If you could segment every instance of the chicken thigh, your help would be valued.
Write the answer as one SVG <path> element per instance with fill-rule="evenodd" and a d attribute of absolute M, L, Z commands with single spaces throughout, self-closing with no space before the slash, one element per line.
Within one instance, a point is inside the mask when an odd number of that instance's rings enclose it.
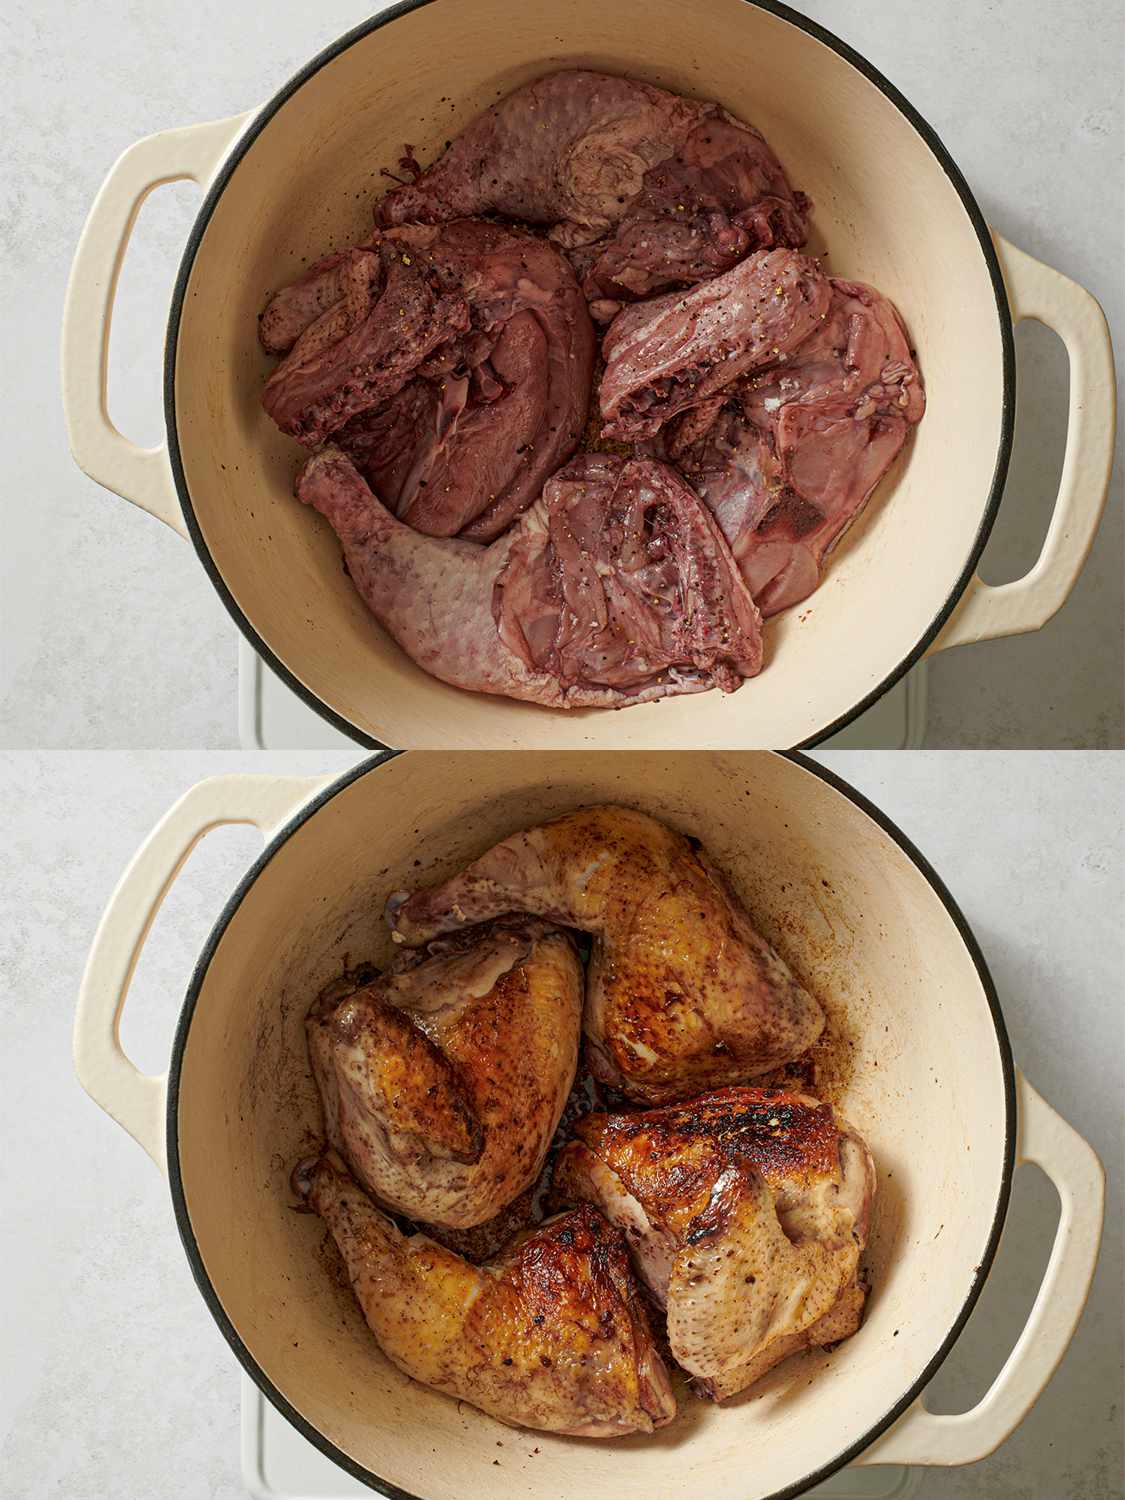
<path fill-rule="evenodd" d="M 307 1022 L 310 1056 L 322 1101 L 326 1136 L 368 1190 L 388 1206 L 412 1218 L 462 1228 L 486 1222 L 526 1189 L 538 1175 L 576 1073 L 583 982 L 581 966 L 569 935 L 538 920 L 514 918 L 432 943 L 427 953 L 404 953 L 392 969 L 342 998 L 335 985 L 315 1003 Z"/>
<path fill-rule="evenodd" d="M 293 1186 L 326 1223 L 344 1259 L 351 1286 L 371 1330 L 386 1356 L 406 1375 L 509 1424 L 576 1436 L 609 1437 L 650 1431 L 672 1419 L 676 1409 L 668 1375 L 653 1341 L 620 1234 L 587 1205 L 547 1221 L 517 1238 L 488 1266 L 476 1267 L 422 1234 L 405 1234 L 371 1204 L 337 1158 L 331 1153 L 296 1167 Z"/>
<path fill-rule="evenodd" d="M 861 1138 L 825 1104 L 807 1096 L 752 1088 L 732 1088 L 671 1108 L 627 1115 L 589 1114 L 578 1123 L 575 1140 L 561 1153 L 554 1178 L 559 1202 L 592 1201 L 627 1235 L 639 1274 L 666 1313 L 670 1349 L 704 1395 L 719 1401 L 743 1390 L 784 1359 L 802 1349 L 837 1342 L 859 1327 L 865 1294 L 857 1275 L 859 1256 L 866 1243 L 875 1179 L 873 1161 Z"/>
<path fill-rule="evenodd" d="M 447 882 L 412 895 L 396 894 L 388 903 L 388 919 L 399 941 L 414 945 L 504 912 L 522 910 L 579 928 L 593 935 L 584 1020 L 591 1073 L 640 1102 L 659 1103 L 758 1075 L 799 1055 L 817 1039 L 825 1022 L 820 1008 L 754 926 L 744 909 L 695 843 L 646 814 L 625 807 L 603 806 L 584 809 L 512 835 Z"/>

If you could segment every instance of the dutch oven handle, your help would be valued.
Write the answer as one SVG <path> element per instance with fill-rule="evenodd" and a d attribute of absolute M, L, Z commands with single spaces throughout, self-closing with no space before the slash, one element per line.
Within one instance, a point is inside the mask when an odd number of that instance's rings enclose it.
<path fill-rule="evenodd" d="M 94 480 L 157 517 L 182 536 L 188 535 L 172 480 L 165 444 L 145 449 L 129 441 L 111 422 L 107 404 L 107 377 L 110 331 L 117 284 L 126 249 L 143 202 L 155 187 L 185 179 L 206 186 L 254 111 L 220 121 L 162 132 L 139 141 L 123 153 L 106 178 L 89 213 L 75 253 L 64 302 L 61 355 L 62 398 L 71 451 L 80 468 Z"/>
<path fill-rule="evenodd" d="M 1036 1162 L 1053 1182 L 1060 1200 L 1060 1218 L 1052 1250 L 1034 1305 L 1012 1351 L 984 1397 L 971 1411 L 943 1416 L 928 1412 L 920 1397 L 887 1433 L 852 1461 L 859 1464 L 948 1465 L 971 1463 L 991 1454 L 1021 1423 L 1061 1362 L 1081 1317 L 1097 1262 L 1104 1209 L 1104 1173 L 1098 1157 L 1086 1141 L 1017 1073 L 1019 1132 L 1016 1162 Z"/>
<path fill-rule="evenodd" d="M 105 909 L 93 941 L 80 988 L 74 1031 L 74 1056 L 79 1081 L 94 1101 L 134 1137 L 162 1171 L 166 1171 L 165 1114 L 167 1078 L 142 1074 L 127 1057 L 120 1042 L 120 1018 L 138 959 L 160 906 L 195 845 L 211 829 L 228 824 L 253 824 L 269 840 L 304 801 L 332 778 L 255 775 L 223 775 L 204 780 L 189 790 L 156 826 L 124 872 Z"/>
<path fill-rule="evenodd" d="M 1024 577 L 1001 585 L 987 585 L 975 574 L 950 618 L 930 650 L 1038 630 L 1050 620 L 1070 595 L 1092 546 L 1107 499 L 1113 457 L 1116 413 L 1114 360 L 1109 330 L 1100 305 L 1089 292 L 1052 268 L 1030 257 L 994 232 L 993 237 L 1002 268 L 1013 320 L 1036 319 L 1057 333 L 1066 347 L 1070 371 L 1069 409 L 1065 452 L 1056 500 L 1043 546 L 1035 564 Z"/>

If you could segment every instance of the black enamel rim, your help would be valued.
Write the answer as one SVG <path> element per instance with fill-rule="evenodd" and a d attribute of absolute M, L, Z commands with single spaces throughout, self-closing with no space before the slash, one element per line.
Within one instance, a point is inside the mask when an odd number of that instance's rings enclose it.
<path fill-rule="evenodd" d="M 180 1167 L 178 1113 L 184 1054 L 198 998 L 212 960 L 227 929 L 258 876 L 284 844 L 326 804 L 352 784 L 403 752 L 386 750 L 349 770 L 303 806 L 270 842 L 239 883 L 216 922 L 192 974 L 174 1038 L 168 1078 L 166 1131 L 168 1171 L 176 1222 L 198 1288 L 237 1359 L 267 1399 L 313 1446 L 359 1481 L 392 1500 L 425 1500 L 359 1465 L 313 1426 L 292 1406 L 262 1370 L 227 1315 L 205 1267 L 191 1224 Z M 949 890 L 925 857 L 886 814 L 833 772 L 797 751 L 777 752 L 822 780 L 864 812 L 896 843 L 926 879 L 953 922 L 973 962 L 992 1017 L 1001 1066 L 1005 1113 L 1005 1134 L 1001 1180 L 991 1227 L 978 1271 L 955 1320 L 933 1358 L 895 1405 L 858 1440 L 804 1479 L 757 1500 L 792 1500 L 847 1465 L 895 1422 L 917 1398 L 949 1354 L 976 1303 L 993 1262 L 1007 1210 L 1014 1167 L 1017 1122 L 1014 1066 L 1005 1022 L 990 972 L 971 928 Z"/>
<path fill-rule="evenodd" d="M 921 659 L 950 616 L 973 575 L 996 519 L 1009 464 L 1015 412 L 1015 363 L 1012 321 L 1000 266 L 986 221 L 965 179 L 938 135 L 894 85 L 862 56 L 835 35 L 778 0 L 744 0 L 748 4 L 782 18 L 833 50 L 872 83 L 892 102 L 924 140 L 957 193 L 976 234 L 993 287 L 1002 347 L 1002 394 L 1001 431 L 993 477 L 977 534 L 964 566 L 941 607 L 913 649 L 884 680 L 851 709 L 801 742 L 804 747 L 814 746 L 838 732 L 873 705 Z M 265 105 L 235 143 L 204 200 L 189 237 L 174 288 L 166 337 L 164 373 L 164 409 L 170 462 L 187 529 L 200 560 L 232 619 L 257 653 L 298 698 L 339 731 L 370 750 L 384 746 L 327 705 L 289 670 L 259 635 L 226 586 L 197 521 L 181 457 L 175 406 L 175 372 L 179 332 L 189 278 L 203 237 L 221 195 L 248 150 L 284 103 L 312 76 L 357 41 L 398 18 L 435 0 L 404 0 L 348 32 L 316 56 Z"/>

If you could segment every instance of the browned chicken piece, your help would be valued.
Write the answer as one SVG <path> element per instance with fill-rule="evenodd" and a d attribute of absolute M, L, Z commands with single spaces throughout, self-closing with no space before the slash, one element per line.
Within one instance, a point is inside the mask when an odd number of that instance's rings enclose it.
<path fill-rule="evenodd" d="M 404 1373 L 428 1386 L 469 1403 L 505 1423 L 575 1436 L 610 1437 L 650 1431 L 672 1419 L 676 1409 L 667 1371 L 653 1341 L 620 1233 L 588 1205 L 554 1218 L 515 1238 L 491 1265 L 477 1268 L 422 1234 L 406 1235 L 370 1202 L 332 1153 L 296 1168 L 293 1186 L 325 1221 L 343 1257 L 354 1294 L 383 1352 Z"/>
<path fill-rule="evenodd" d="M 322 1101 L 327 1142 L 348 1160 L 360 1181 L 386 1205 L 414 1219 L 465 1228 L 490 1219 L 535 1181 L 566 1102 L 576 1070 L 583 987 L 582 969 L 571 936 L 539 920 L 515 918 L 432 943 L 427 953 L 403 953 L 392 969 L 342 998 L 335 985 L 316 1001 L 307 1022 L 310 1056 Z"/>
<path fill-rule="evenodd" d="M 390 897 L 387 916 L 398 940 L 413 945 L 507 911 L 522 910 L 576 927 L 593 935 L 584 1018 L 591 1073 L 642 1103 L 661 1103 L 759 1075 L 799 1055 L 817 1039 L 825 1023 L 821 1009 L 752 924 L 751 919 L 697 844 L 640 811 L 603 805 L 578 811 L 504 839 L 456 877 L 429 889 Z"/>
<path fill-rule="evenodd" d="M 666 1309 L 669 1346 L 702 1394 L 719 1401 L 745 1389 L 787 1356 L 809 1347 L 834 1343 L 857 1330 L 866 1294 L 858 1279 L 858 1261 L 867 1239 L 876 1171 L 863 1139 L 827 1105 L 805 1095 L 744 1087 L 724 1090 L 679 1106 L 644 1113 L 585 1116 L 558 1161 L 555 1178 L 558 1202 L 592 1201 L 627 1235 L 637 1269 L 657 1302 Z"/>

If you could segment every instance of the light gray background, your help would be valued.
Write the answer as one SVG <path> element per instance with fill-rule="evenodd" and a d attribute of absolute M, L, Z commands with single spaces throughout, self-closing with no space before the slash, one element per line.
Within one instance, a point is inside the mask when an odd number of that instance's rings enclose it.
<path fill-rule="evenodd" d="M 228 115 L 262 101 L 315 52 L 378 7 L 361 0 L 277 0 L 266 7 L 219 0 L 76 3 L 57 0 L 10 0 L 1 26 L 9 81 L 0 99 L 0 138 L 4 154 L 0 294 L 6 317 L 4 423 L 7 502 L 3 571 L 4 641 L 0 746 L 236 746 L 235 630 L 188 546 L 157 522 L 97 488 L 69 459 L 57 392 L 57 334 L 64 285 L 78 232 L 98 186 L 119 151 L 150 132 Z M 1125 10 L 1104 0 L 898 0 L 894 6 L 809 0 L 804 9 L 849 40 L 897 83 L 941 134 L 973 186 L 987 217 L 1018 245 L 1078 279 L 1102 300 L 1113 328 L 1123 327 L 1120 67 Z M 1039 635 L 957 650 L 933 661 L 930 679 L 929 742 L 935 745 L 1100 746 L 1125 744 L 1122 602 L 1123 529 L 1120 471 L 1113 505 L 1090 565 L 1065 610 Z M 198 202 L 195 190 L 183 184 L 157 192 L 145 207 L 126 263 L 112 350 L 111 411 L 125 432 L 139 441 L 159 440 L 161 342 L 170 284 Z M 1064 430 L 1067 379 L 1064 355 L 1054 337 L 1032 326 L 1018 335 L 1020 398 L 1016 453 L 1005 505 L 984 566 L 991 582 L 1020 575 L 1036 556 L 1053 499 Z"/>
<path fill-rule="evenodd" d="M 196 1291 L 173 1223 L 166 1185 L 140 1149 L 83 1095 L 71 1071 L 70 1032 L 78 980 L 98 916 L 125 863 L 170 802 L 201 776 L 225 770 L 341 771 L 349 755 L 177 753 L 31 753 L 0 756 L 0 789 L 10 814 L 0 856 L 5 958 L 0 1006 L 0 1256 L 7 1294 L 0 1352 L 0 1490 L 8 1500 L 235 1500 L 239 1494 L 238 1367 Z M 1106 1237 L 1090 1305 L 1063 1365 L 1023 1427 L 997 1454 L 976 1467 L 926 1472 L 921 1500 L 1112 1500 L 1121 1495 L 1123 971 L 1121 892 L 1125 868 L 1125 759 L 1115 755 L 836 753 L 821 757 L 881 806 L 931 859 L 974 926 L 997 983 L 1018 1065 L 1099 1152 L 1110 1174 Z M 125 1012 L 124 1042 L 141 1067 L 165 1069 L 173 1024 L 195 958 L 225 898 L 260 846 L 252 830 L 237 828 L 212 832 L 187 863 L 154 927 Z M 935 1410 L 962 1410 L 978 1399 L 1014 1341 L 1044 1268 L 1055 1223 L 1056 1196 L 1037 1168 L 1018 1172 L 1005 1237 L 979 1306 L 927 1398 Z"/>

